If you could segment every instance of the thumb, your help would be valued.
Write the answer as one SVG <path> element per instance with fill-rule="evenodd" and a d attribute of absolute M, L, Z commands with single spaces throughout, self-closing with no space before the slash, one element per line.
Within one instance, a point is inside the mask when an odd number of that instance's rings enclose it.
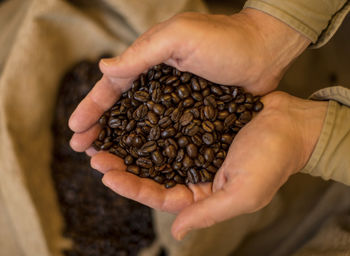
<path fill-rule="evenodd" d="M 100 63 L 100 68 L 102 72 L 108 76 L 122 78 L 126 78 L 135 77 L 155 65 L 165 62 L 172 57 L 173 53 L 176 48 L 176 42 L 177 40 L 173 33 L 169 33 L 169 29 L 164 28 L 164 24 L 159 24 L 154 27 L 142 35 L 128 48 L 118 57 L 107 59 L 102 59 Z"/>
<path fill-rule="evenodd" d="M 176 218 L 172 226 L 172 233 L 175 239 L 180 240 L 190 231 L 194 229 L 205 228 L 238 215 L 250 212 L 254 210 L 256 205 L 254 200 L 258 197 L 252 195 L 256 192 L 253 190 L 248 191 L 244 189 L 247 185 L 243 183 L 248 182 L 238 176 L 230 182 L 225 184 L 222 188 L 214 193 L 209 197 L 203 200 L 197 202 L 187 207 L 180 212 Z M 255 184 L 250 184 L 249 187 L 250 187 Z"/>

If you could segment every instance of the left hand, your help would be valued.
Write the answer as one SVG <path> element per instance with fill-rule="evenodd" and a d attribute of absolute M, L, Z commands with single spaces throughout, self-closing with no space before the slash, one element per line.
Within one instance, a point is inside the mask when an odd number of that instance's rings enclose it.
<path fill-rule="evenodd" d="M 104 173 L 103 183 L 119 194 L 159 210 L 178 213 L 172 227 L 173 236 L 177 239 L 182 239 L 187 232 L 194 229 L 203 228 L 239 215 L 256 211 L 267 205 L 281 186 L 286 182 L 289 176 L 301 170 L 306 164 L 313 151 L 321 131 L 328 103 L 304 100 L 279 92 L 274 92 L 262 98 L 265 108 L 237 134 L 229 150 L 227 157 L 215 177 L 214 182 L 187 186 L 177 185 L 171 189 L 166 189 L 152 180 L 140 178 L 125 171 L 126 167 L 120 158 L 105 152 L 100 152 L 94 155 L 91 160 L 92 167 Z M 98 127 L 96 131 L 73 137 L 72 143 L 90 145 L 97 135 Z"/>

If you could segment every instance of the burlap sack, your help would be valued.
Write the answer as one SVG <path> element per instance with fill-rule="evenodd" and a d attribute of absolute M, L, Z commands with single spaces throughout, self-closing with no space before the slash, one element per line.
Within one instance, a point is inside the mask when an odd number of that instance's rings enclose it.
<path fill-rule="evenodd" d="M 1 71 L 0 90 L 0 192 L 0 255 L 21 255 L 36 256 L 59 255 L 62 248 L 70 245 L 61 236 L 63 224 L 58 208 L 50 174 L 51 149 L 52 143 L 50 130 L 59 79 L 73 63 L 86 58 L 96 58 L 104 52 L 119 53 L 141 33 L 153 24 L 182 11 L 205 11 L 203 4 L 198 0 L 185 0 L 171 1 L 155 0 L 81 1 L 85 5 L 79 4 L 73 5 L 67 1 L 53 0 L 11 0 L 0 5 L 0 46 L 0 67 Z"/>
<path fill-rule="evenodd" d="M 138 0 L 74 1 L 74 4 L 61 0 L 12 0 L 0 5 L 0 143 L 0 255 L 16 255 L 37 256 L 61 255 L 61 249 L 69 247 L 71 243 L 62 237 L 63 221 L 59 211 L 50 173 L 52 135 L 50 130 L 59 80 L 68 68 L 80 60 L 88 58 L 95 59 L 102 53 L 109 52 L 120 53 L 141 33 L 153 24 L 182 11 L 207 11 L 200 0 Z M 201 255 L 226 255 L 236 247 L 248 233 L 260 230 L 275 219 L 280 212 L 280 201 L 278 195 L 269 206 L 260 212 L 231 220 L 211 228 L 191 233 L 183 242 L 177 242 L 170 236 L 170 227 L 174 216 L 160 212 L 154 213 L 157 238 L 152 247 L 143 251 L 142 255 L 156 255 L 160 246 L 165 247 L 171 256 Z"/>

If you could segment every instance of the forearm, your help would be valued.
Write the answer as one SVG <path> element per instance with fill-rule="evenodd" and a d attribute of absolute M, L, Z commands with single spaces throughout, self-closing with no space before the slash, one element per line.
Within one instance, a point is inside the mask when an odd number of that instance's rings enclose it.
<path fill-rule="evenodd" d="M 350 10 L 350 1 L 342 0 L 308 0 L 310 1 L 298 0 L 283 1 L 277 0 L 248 0 L 243 8 L 253 8 L 269 14 L 274 17 L 289 25 L 289 26 L 302 34 L 313 42 L 313 47 L 319 47 L 327 43 L 334 34 L 347 14 Z"/>
<path fill-rule="evenodd" d="M 307 173 L 312 175 L 321 177 L 326 180 L 331 179 L 345 184 L 350 185 L 350 104 L 350 90 L 342 87 L 331 87 L 319 91 L 312 95 L 311 98 L 317 100 L 330 100 L 325 121 L 319 138 L 316 146 L 306 166 L 301 172 Z"/>

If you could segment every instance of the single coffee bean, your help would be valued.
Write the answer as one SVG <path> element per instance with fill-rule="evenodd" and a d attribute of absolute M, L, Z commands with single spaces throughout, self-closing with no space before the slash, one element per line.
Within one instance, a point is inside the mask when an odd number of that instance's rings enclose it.
<path fill-rule="evenodd" d="M 187 83 L 191 78 L 191 74 L 186 72 L 182 73 L 182 74 L 180 78 L 181 82 L 183 83 Z"/>
<path fill-rule="evenodd" d="M 252 118 L 252 115 L 250 111 L 246 111 L 242 113 L 239 117 L 239 121 L 244 124 L 248 123 Z"/>
<path fill-rule="evenodd" d="M 191 138 L 192 142 L 199 147 L 200 146 L 201 146 L 203 142 L 201 136 L 199 134 L 195 134 L 197 135 L 191 136 Z"/>
<path fill-rule="evenodd" d="M 200 179 L 200 177 L 198 171 L 194 168 L 190 168 L 188 172 L 187 173 L 187 177 L 190 182 L 191 183 L 195 184 L 199 183 Z"/>
<path fill-rule="evenodd" d="M 146 91 L 138 91 L 134 93 L 134 99 L 141 102 L 147 102 L 149 100 L 150 96 Z"/>
<path fill-rule="evenodd" d="M 210 145 L 214 143 L 214 138 L 212 134 L 210 133 L 204 133 L 202 136 L 202 140 L 206 145 Z"/>
<path fill-rule="evenodd" d="M 130 165 L 127 167 L 127 171 L 136 175 L 138 175 L 140 172 L 140 168 L 138 166 L 134 165 Z"/>
<path fill-rule="evenodd" d="M 166 182 L 165 180 L 164 186 L 168 189 L 174 187 L 176 184 L 177 183 L 173 180 L 167 180 Z"/>
<path fill-rule="evenodd" d="M 151 155 L 153 163 L 158 166 L 162 164 L 164 159 L 162 153 L 161 155 L 160 151 L 157 150 L 157 151 L 152 152 L 152 155 Z"/>
<path fill-rule="evenodd" d="M 159 104 L 154 104 L 153 109 L 152 109 L 154 113 L 160 116 L 164 114 L 165 110 L 165 107 L 163 105 Z"/>
<path fill-rule="evenodd" d="M 182 177 L 180 176 L 182 175 L 175 175 L 173 179 L 177 184 L 184 184 L 185 182 L 184 178 Z"/>
<path fill-rule="evenodd" d="M 150 123 L 154 125 L 158 123 L 159 119 L 158 115 L 155 113 L 151 111 L 150 110 L 147 114 L 147 117 L 150 122 Z"/>
<path fill-rule="evenodd" d="M 237 118 L 235 114 L 231 114 L 227 116 L 224 121 L 224 126 L 226 129 L 232 126 L 235 122 Z"/>
<path fill-rule="evenodd" d="M 223 134 L 221 137 L 221 142 L 227 144 L 231 144 L 233 139 L 233 136 L 229 134 Z"/>
<path fill-rule="evenodd" d="M 159 139 L 160 137 L 161 130 L 160 130 L 159 126 L 156 126 L 152 127 L 149 133 L 148 139 L 150 140 L 154 140 L 155 141 Z"/>
<path fill-rule="evenodd" d="M 178 140 L 177 142 L 179 146 L 179 147 L 183 148 L 187 146 L 189 143 L 189 139 L 186 137 L 185 136 L 181 136 Z"/>
<path fill-rule="evenodd" d="M 207 119 L 213 121 L 213 120 L 215 117 L 215 112 L 214 108 L 210 105 L 206 106 L 204 108 L 204 114 Z"/>
<path fill-rule="evenodd" d="M 210 148 L 206 148 L 204 152 L 204 157 L 207 162 L 211 163 L 213 161 L 215 156 L 214 155 L 214 151 Z"/>
<path fill-rule="evenodd" d="M 158 123 L 158 124 L 161 128 L 165 128 L 170 126 L 172 123 L 171 119 L 167 116 L 162 118 L 161 118 Z"/>
<path fill-rule="evenodd" d="M 163 183 L 165 179 L 163 176 L 155 176 L 154 179 L 157 183 L 163 184 Z"/>
<path fill-rule="evenodd" d="M 182 167 L 185 171 L 186 170 L 193 166 L 193 164 L 194 164 L 192 159 L 187 155 L 185 155 L 183 159 L 182 165 L 184 166 Z"/>
<path fill-rule="evenodd" d="M 253 110 L 254 112 L 258 112 L 262 110 L 263 108 L 263 104 L 259 101 L 257 101 L 254 105 Z"/>
<path fill-rule="evenodd" d="M 177 93 L 180 98 L 183 99 L 187 98 L 190 94 L 190 92 L 188 88 L 186 86 L 182 85 L 177 88 Z"/>
<path fill-rule="evenodd" d="M 184 126 L 188 125 L 193 119 L 193 114 L 191 112 L 187 112 L 185 113 L 181 116 L 180 121 L 179 119 L 181 125 Z"/>
<path fill-rule="evenodd" d="M 150 168 L 152 167 L 152 163 L 151 159 L 143 157 L 141 157 L 136 160 L 136 165 L 142 168 Z"/>
<path fill-rule="evenodd" d="M 188 144 L 186 148 L 187 153 L 189 157 L 194 158 L 196 158 L 198 154 L 198 150 L 197 146 L 191 143 L 192 144 Z"/>
<path fill-rule="evenodd" d="M 166 128 L 163 132 L 162 130 L 161 135 L 162 138 L 166 138 L 173 137 L 176 133 L 176 132 L 175 128 L 171 127 L 168 128 Z"/>
<path fill-rule="evenodd" d="M 170 145 L 165 148 L 165 152 L 168 157 L 172 159 L 176 157 L 177 153 L 177 151 L 174 145 Z"/>
<path fill-rule="evenodd" d="M 183 108 L 179 107 L 175 109 L 171 115 L 171 120 L 174 122 L 179 122 L 180 119 L 182 115 L 182 109 Z"/>
<path fill-rule="evenodd" d="M 209 132 L 209 133 L 213 132 L 214 128 L 215 130 L 215 125 L 211 122 L 207 120 L 203 122 L 202 123 L 202 127 L 205 132 Z"/>
<path fill-rule="evenodd" d="M 157 145 L 155 141 L 149 141 L 147 142 L 141 147 L 140 151 L 144 152 L 145 153 L 150 153 L 156 150 L 157 149 Z"/>
<path fill-rule="evenodd" d="M 134 161 L 133 157 L 130 155 L 126 156 L 124 159 L 124 163 L 127 165 L 131 165 Z"/>

